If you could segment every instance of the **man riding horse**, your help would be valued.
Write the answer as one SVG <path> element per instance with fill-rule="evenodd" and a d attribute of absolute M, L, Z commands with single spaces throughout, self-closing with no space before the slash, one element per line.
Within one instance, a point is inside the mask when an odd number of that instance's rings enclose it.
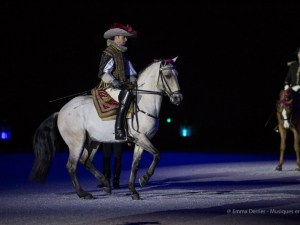
<path fill-rule="evenodd" d="M 135 139 L 127 134 L 126 133 L 124 128 L 125 124 L 125 120 L 128 109 L 130 105 L 133 93 L 129 90 L 126 90 L 125 84 L 129 82 L 135 83 L 137 74 L 130 61 L 126 58 L 125 53 L 127 50 L 126 43 L 128 38 L 135 37 L 137 36 L 137 32 L 132 29 L 128 24 L 127 26 L 120 24 L 114 23 L 111 28 L 105 32 L 103 37 L 107 40 L 107 48 L 103 52 L 100 62 L 98 76 L 101 80 L 100 87 L 104 89 L 115 101 L 119 102 L 119 107 L 117 111 L 117 115 L 115 125 L 115 139 L 118 140 L 130 141 L 131 143 Z"/>
<path fill-rule="evenodd" d="M 289 113 L 289 117 L 283 108 L 283 111 L 284 127 L 288 129 L 291 121 L 295 127 L 296 127 L 299 132 L 300 130 L 300 118 L 295 114 L 298 114 L 298 111 L 300 107 L 300 47 L 296 49 L 297 58 L 298 56 L 298 61 L 293 61 L 288 63 L 289 69 L 285 79 L 285 84 L 283 92 L 284 92 L 282 96 L 281 103 L 285 103 L 285 98 L 288 97 L 291 105 L 291 110 Z M 292 121 L 288 120 L 292 119 Z M 295 115 L 297 116 L 292 116 Z"/>
<path fill-rule="evenodd" d="M 284 153 L 286 148 L 287 132 L 289 130 L 293 133 L 294 141 L 294 148 L 296 155 L 297 161 L 296 170 L 300 172 L 300 148 L 299 144 L 300 136 L 300 92 L 300 48 L 298 48 L 296 52 L 299 61 L 295 61 L 288 63 L 289 69 L 285 79 L 285 83 L 284 90 L 281 90 L 279 100 L 277 106 L 277 115 L 278 125 L 275 129 L 279 132 L 280 136 L 280 158 L 276 170 L 281 171 L 284 163 Z"/>

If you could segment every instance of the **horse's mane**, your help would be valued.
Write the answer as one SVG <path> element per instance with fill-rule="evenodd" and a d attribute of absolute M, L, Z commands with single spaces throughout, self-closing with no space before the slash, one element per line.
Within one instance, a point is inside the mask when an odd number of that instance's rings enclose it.
<path fill-rule="evenodd" d="M 150 63 L 145 67 L 144 66 L 144 70 L 143 68 L 138 74 L 138 78 L 140 82 L 142 80 L 145 79 L 144 76 L 145 73 L 146 75 L 145 71 L 150 68 L 153 64 L 158 63 L 158 61 L 154 61 Z"/>
<path fill-rule="evenodd" d="M 145 65 L 144 69 L 141 70 L 138 75 L 142 74 L 149 66 L 150 68 L 150 64 L 151 65 L 155 62 L 153 62 L 149 63 L 146 67 Z"/>
<path fill-rule="evenodd" d="M 142 74 L 145 70 L 153 64 L 156 63 L 161 63 L 163 61 L 167 63 L 169 63 L 173 64 L 174 63 L 173 59 L 156 59 L 150 63 L 143 69 L 138 73 L 138 76 Z"/>

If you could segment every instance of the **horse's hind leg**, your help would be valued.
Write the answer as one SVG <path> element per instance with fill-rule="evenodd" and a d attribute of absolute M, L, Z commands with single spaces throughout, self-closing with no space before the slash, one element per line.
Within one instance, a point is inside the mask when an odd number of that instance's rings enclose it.
<path fill-rule="evenodd" d="M 68 171 L 70 175 L 77 194 L 80 198 L 89 199 L 93 199 L 93 196 L 89 193 L 83 190 L 79 182 L 76 174 L 78 161 L 80 156 L 81 148 L 79 148 L 75 150 L 72 148 L 68 149 L 70 150 L 69 158 L 66 166 Z"/>
<path fill-rule="evenodd" d="M 277 171 L 282 171 L 282 167 L 284 163 L 284 154 L 286 146 L 286 137 L 287 133 L 285 129 L 281 126 L 279 126 L 280 142 L 280 157 L 279 162 L 276 168 Z"/>
<path fill-rule="evenodd" d="M 93 163 L 93 159 L 98 149 L 99 145 L 99 143 L 95 142 L 90 142 L 86 147 L 83 152 L 82 157 L 81 155 L 80 161 L 85 167 L 85 168 L 93 174 L 98 180 L 101 185 L 102 183 L 102 188 L 105 192 L 110 194 L 111 192 L 111 188 L 108 181 L 106 179 L 104 175 L 97 170 Z"/>

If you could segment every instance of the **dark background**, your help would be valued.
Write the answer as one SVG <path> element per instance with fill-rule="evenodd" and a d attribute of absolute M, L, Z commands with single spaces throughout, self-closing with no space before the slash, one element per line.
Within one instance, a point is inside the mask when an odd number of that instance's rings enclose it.
<path fill-rule="evenodd" d="M 11 126 L 12 137 L 10 141 L 1 143 L 1 152 L 16 152 L 31 151 L 32 138 L 34 131 L 43 120 L 55 111 L 59 110 L 69 99 L 48 103 L 51 100 L 89 90 L 98 84 L 97 74 L 101 51 L 107 46 L 103 34 L 115 22 L 132 25 L 138 32 L 138 39 L 128 43 L 128 55 L 138 72 L 154 59 L 179 57 L 176 63 L 179 74 L 179 81 L 184 97 L 183 103 L 179 106 L 173 106 L 166 97 L 162 104 L 160 129 L 153 140 L 158 149 L 169 150 L 187 150 L 196 151 L 207 150 L 228 151 L 273 152 L 278 151 L 279 135 L 272 130 L 276 125 L 276 116 L 270 116 L 274 111 L 278 94 L 283 85 L 284 79 L 288 69 L 286 62 L 296 60 L 295 50 L 299 45 L 299 18 L 300 6 L 299 1 L 201 1 L 197 2 L 191 1 L 141 1 L 137 2 L 127 1 L 92 1 L 42 1 L 36 2 L 2 1 L 0 10 L 1 18 L 1 42 L 0 119 Z M 193 135 L 189 138 L 180 138 L 178 129 L 183 123 L 191 126 Z M 172 123 L 168 124 L 164 121 L 168 117 L 172 117 Z"/>

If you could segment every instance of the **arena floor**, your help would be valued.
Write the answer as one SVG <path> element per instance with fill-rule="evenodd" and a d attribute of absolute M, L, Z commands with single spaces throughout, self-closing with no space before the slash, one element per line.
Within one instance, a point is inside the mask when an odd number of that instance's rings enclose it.
<path fill-rule="evenodd" d="M 6 154 L 0 155 L 0 224 L 11 225 L 45 225 L 58 225 L 62 224 L 83 225 L 140 225 L 157 224 L 161 225 L 212 224 L 232 225 L 253 224 L 299 224 L 300 214 L 300 172 L 295 171 L 295 160 L 291 157 L 287 159 L 281 172 L 275 171 L 277 160 L 276 155 L 260 154 L 244 154 L 204 153 L 162 152 L 160 163 L 148 184 L 142 188 L 136 185 L 142 200 L 132 200 L 127 186 L 129 175 L 132 152 L 125 151 L 124 156 L 121 182 L 122 188 L 114 191 L 111 195 L 106 194 L 97 187 L 97 180 L 79 164 L 78 175 L 84 189 L 90 192 L 96 197 L 92 200 L 85 200 L 78 198 L 74 191 L 70 178 L 65 168 L 68 153 L 62 152 L 57 153 L 46 184 L 41 186 L 28 181 L 28 176 L 33 163 L 33 154 Z M 143 156 L 138 176 L 142 176 L 150 162 L 151 158 L 146 152 Z M 100 151 L 93 161 L 99 169 L 102 165 L 102 155 Z"/>

